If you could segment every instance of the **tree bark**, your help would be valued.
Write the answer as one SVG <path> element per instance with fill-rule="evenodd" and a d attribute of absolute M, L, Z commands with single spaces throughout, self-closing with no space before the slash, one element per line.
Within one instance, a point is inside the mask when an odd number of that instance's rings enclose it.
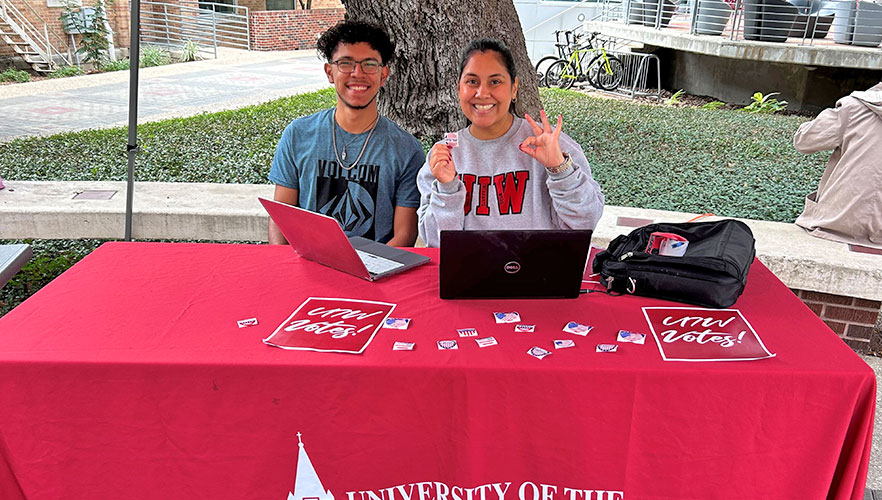
<path fill-rule="evenodd" d="M 536 77 L 528 56 L 522 28 L 512 0 L 343 0 L 347 19 L 372 22 L 384 27 L 396 44 L 395 59 L 391 67 L 391 75 L 379 96 L 379 111 L 419 138 L 427 137 L 436 139 L 446 132 L 458 130 L 467 124 L 460 110 L 456 89 L 461 53 L 471 40 L 483 37 L 494 37 L 502 40 L 510 47 L 515 58 L 519 83 L 516 110 L 520 117 L 525 111 L 535 116 L 540 108 Z"/>

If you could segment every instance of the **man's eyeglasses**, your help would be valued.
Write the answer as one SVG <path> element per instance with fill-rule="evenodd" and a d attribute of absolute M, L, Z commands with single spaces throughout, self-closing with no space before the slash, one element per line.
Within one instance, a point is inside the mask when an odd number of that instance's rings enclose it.
<path fill-rule="evenodd" d="M 374 59 L 367 59 L 360 61 L 345 59 L 331 62 L 328 64 L 336 65 L 341 72 L 346 73 L 354 73 L 356 65 L 360 65 L 362 70 L 366 74 L 374 74 L 378 72 L 382 66 L 380 62 Z"/>

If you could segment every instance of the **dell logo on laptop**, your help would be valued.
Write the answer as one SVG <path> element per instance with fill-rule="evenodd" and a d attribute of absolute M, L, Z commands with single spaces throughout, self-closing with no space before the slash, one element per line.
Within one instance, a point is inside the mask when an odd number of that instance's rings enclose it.
<path fill-rule="evenodd" d="M 506 263 L 504 266 L 504 271 L 507 273 L 512 274 L 516 273 L 520 271 L 521 267 L 519 263 L 514 261 L 513 261 Z"/>

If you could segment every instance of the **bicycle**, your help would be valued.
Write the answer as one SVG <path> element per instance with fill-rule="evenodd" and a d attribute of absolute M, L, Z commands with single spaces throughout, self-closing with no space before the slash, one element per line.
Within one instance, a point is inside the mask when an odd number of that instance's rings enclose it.
<path fill-rule="evenodd" d="M 580 35 L 571 30 L 554 30 L 556 41 L 555 45 L 558 55 L 548 55 L 543 57 L 536 63 L 535 67 L 538 85 L 542 87 L 545 83 L 545 75 L 548 68 L 555 62 L 561 59 L 568 59 L 574 50 L 579 47 L 578 42 Z M 562 32 L 565 36 L 565 43 L 561 43 L 560 36 Z M 571 35 L 573 39 L 571 42 Z"/>
<path fill-rule="evenodd" d="M 591 34 L 584 46 L 574 49 L 568 58 L 560 58 L 548 68 L 544 75 L 545 85 L 568 89 L 572 87 L 576 81 L 586 81 L 594 87 L 602 90 L 611 91 L 619 87 L 625 75 L 624 63 L 616 56 L 608 54 L 603 46 L 595 47 L 593 43 L 600 33 L 596 32 Z M 585 61 L 589 52 L 597 54 L 585 65 Z"/>

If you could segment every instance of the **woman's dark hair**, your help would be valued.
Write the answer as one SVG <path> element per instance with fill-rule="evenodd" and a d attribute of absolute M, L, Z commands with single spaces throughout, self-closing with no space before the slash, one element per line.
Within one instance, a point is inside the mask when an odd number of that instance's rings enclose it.
<path fill-rule="evenodd" d="M 472 54 L 476 52 L 486 52 L 491 51 L 496 52 L 499 56 L 501 61 L 506 68 L 512 81 L 516 78 L 517 74 L 514 58 L 511 51 L 503 41 L 493 38 L 480 38 L 472 41 L 463 52 L 460 64 L 460 76 L 461 76 Z"/>
<path fill-rule="evenodd" d="M 317 42 L 317 48 L 326 61 L 330 61 L 338 47 L 339 43 L 354 44 L 362 42 L 367 43 L 375 50 L 380 53 L 382 65 L 386 65 L 393 59 L 395 47 L 388 34 L 380 27 L 371 23 L 360 21 L 341 21 L 322 34 Z"/>

